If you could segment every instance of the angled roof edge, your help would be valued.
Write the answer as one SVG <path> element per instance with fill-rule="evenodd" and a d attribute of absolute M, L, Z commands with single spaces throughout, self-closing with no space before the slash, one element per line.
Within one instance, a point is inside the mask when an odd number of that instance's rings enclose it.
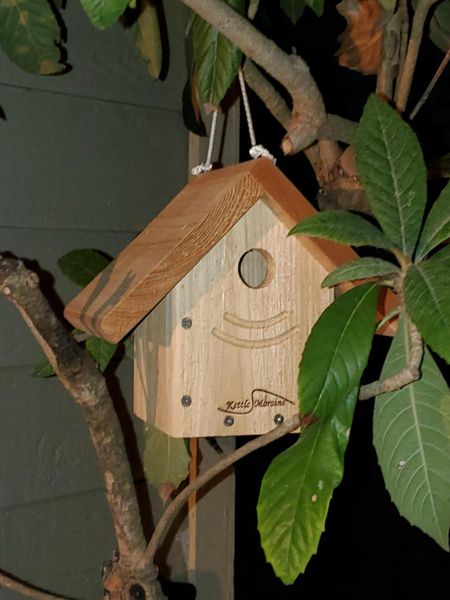
<path fill-rule="evenodd" d="M 70 302 L 65 309 L 65 317 L 76 327 L 115 343 L 127 335 L 228 232 L 261 197 L 288 229 L 309 215 L 315 214 L 316 210 L 290 181 L 268 159 L 259 159 L 224 168 L 193 178 L 180 192 L 118 256 L 115 260 Z M 322 240 L 300 236 L 299 241 L 319 262 L 328 271 L 358 256 L 351 248 Z"/>

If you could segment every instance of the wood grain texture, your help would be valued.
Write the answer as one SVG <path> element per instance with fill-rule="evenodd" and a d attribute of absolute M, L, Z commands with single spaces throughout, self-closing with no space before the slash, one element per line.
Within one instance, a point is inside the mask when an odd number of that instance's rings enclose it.
<path fill-rule="evenodd" d="M 228 233 L 175 287 L 148 316 L 135 332 L 135 413 L 174 437 L 196 437 L 261 434 L 273 428 L 276 414 L 286 419 L 298 411 L 297 396 L 297 371 L 303 347 L 315 321 L 334 298 L 334 290 L 319 288 L 326 271 L 296 238 L 287 236 L 288 230 L 263 200 L 259 200 L 232 228 Z M 270 280 L 255 288 L 248 287 L 241 278 L 239 260 L 251 249 L 263 249 L 273 264 Z M 183 395 L 191 397 L 191 404 L 185 407 L 182 402 Z M 186 317 L 193 323 L 189 328 L 182 327 Z M 227 426 L 226 419 L 232 417 L 233 423 Z"/>
<path fill-rule="evenodd" d="M 268 159 L 258 159 L 218 170 L 192 179 L 170 203 L 116 259 L 113 263 L 76 297 L 66 308 L 65 317 L 76 327 L 114 342 L 119 341 L 149 313 L 174 287 L 230 230 L 260 198 L 288 230 L 307 216 L 315 214 L 315 209 L 289 180 Z M 296 239 L 328 273 L 338 266 L 357 257 L 351 248 L 323 240 L 301 236 Z M 394 300 L 388 298 L 388 304 L 393 304 Z"/>

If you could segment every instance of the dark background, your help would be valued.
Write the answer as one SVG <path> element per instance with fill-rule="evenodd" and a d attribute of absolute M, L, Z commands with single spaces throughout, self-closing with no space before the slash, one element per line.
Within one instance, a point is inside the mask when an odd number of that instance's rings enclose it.
<path fill-rule="evenodd" d="M 385 488 L 372 443 L 373 400 L 358 403 L 346 456 L 343 481 L 335 492 L 317 554 L 293 586 L 285 586 L 276 578 L 261 549 L 256 520 L 256 506 L 262 477 L 273 458 L 297 439 L 296 434 L 260 450 L 238 463 L 236 470 L 236 543 L 235 574 L 236 600 L 263 599 L 319 598 L 328 593 L 345 598 L 425 598 L 435 600 L 450 599 L 450 555 L 439 547 L 434 541 L 399 515 Z M 336 13 L 334 2 L 325 2 L 325 15 L 319 19 L 307 8 L 296 27 L 269 1 L 264 1 L 258 25 L 288 52 L 295 46 L 298 52 L 307 62 L 324 96 L 327 111 L 355 120 L 360 118 L 367 96 L 375 87 L 375 77 L 361 75 L 354 71 L 339 67 L 335 54 L 338 48 L 337 36 L 345 26 L 345 20 Z M 430 162 L 450 151 L 450 70 L 448 66 L 429 99 L 412 123 L 422 145 L 426 161 Z M 263 143 L 278 159 L 277 164 L 314 204 L 318 190 L 313 173 L 302 155 L 284 158 L 278 148 L 284 132 L 257 98 L 249 93 L 258 143 Z M 408 108 L 412 109 L 426 87 L 443 57 L 443 53 L 426 39 L 422 46 Z M 370 361 L 370 371 L 363 376 L 366 382 L 377 378 L 390 341 L 377 336 Z M 242 121 L 242 160 L 247 160 L 249 144 L 245 121 Z M 446 182 L 438 178 L 430 180 L 429 193 L 432 200 Z M 238 445 L 244 444 L 250 438 L 238 438 Z"/>

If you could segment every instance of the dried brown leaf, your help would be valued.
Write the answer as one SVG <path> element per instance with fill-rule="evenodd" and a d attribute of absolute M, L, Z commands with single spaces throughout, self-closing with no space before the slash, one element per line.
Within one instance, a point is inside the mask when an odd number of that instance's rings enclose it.
<path fill-rule="evenodd" d="M 378 0 L 344 0 L 337 5 L 337 11 L 347 20 L 347 25 L 344 31 L 339 35 L 338 40 L 341 45 L 337 53 L 340 65 L 356 70 L 364 74 L 376 74 L 380 65 L 383 28 L 385 13 L 384 9 Z"/>

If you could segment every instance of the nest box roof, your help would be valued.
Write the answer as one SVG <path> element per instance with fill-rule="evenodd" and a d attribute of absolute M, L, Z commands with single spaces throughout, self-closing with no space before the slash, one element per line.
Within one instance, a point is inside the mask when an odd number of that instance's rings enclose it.
<path fill-rule="evenodd" d="M 112 342 L 117 342 L 130 332 L 227 233 L 258 200 L 262 199 L 288 229 L 317 211 L 283 174 L 268 159 L 259 159 L 217 170 L 194 178 L 181 191 L 118 256 L 115 260 L 70 302 L 65 309 L 65 316 L 74 326 Z M 358 257 L 351 248 L 322 240 L 301 236 L 301 243 L 329 272 L 346 261 Z"/>

